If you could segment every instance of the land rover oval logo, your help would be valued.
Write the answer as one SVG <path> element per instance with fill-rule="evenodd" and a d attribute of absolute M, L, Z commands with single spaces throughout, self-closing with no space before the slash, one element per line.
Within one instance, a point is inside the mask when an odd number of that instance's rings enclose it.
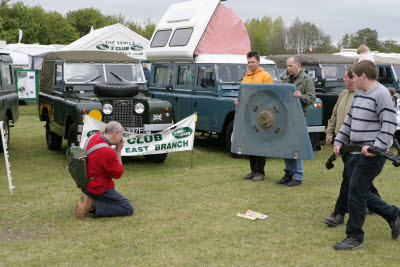
<path fill-rule="evenodd" d="M 132 47 L 131 45 L 131 50 L 135 51 L 139 51 L 143 50 L 143 46 L 139 45 L 133 45 Z"/>
<path fill-rule="evenodd" d="M 99 130 L 91 130 L 93 131 L 89 131 L 87 134 L 87 137 L 90 137 L 93 133 L 100 132 Z"/>
<path fill-rule="evenodd" d="M 100 44 L 96 45 L 96 48 L 100 50 L 108 50 L 109 48 L 109 46 L 105 44 Z"/>
<path fill-rule="evenodd" d="M 187 127 L 181 127 L 183 128 L 179 128 L 173 131 L 172 135 L 176 138 L 178 139 L 185 138 L 191 135 L 193 131 L 192 130 L 191 128 Z"/>

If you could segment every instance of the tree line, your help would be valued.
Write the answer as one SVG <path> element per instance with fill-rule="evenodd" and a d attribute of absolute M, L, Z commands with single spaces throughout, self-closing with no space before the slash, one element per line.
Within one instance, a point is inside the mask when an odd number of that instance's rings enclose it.
<path fill-rule="evenodd" d="M 119 23 L 148 39 L 150 39 L 155 29 L 156 25 L 148 19 L 141 23 L 128 19 L 123 14 L 109 15 L 103 15 L 99 9 L 88 8 L 71 11 L 64 16 L 56 11 L 46 11 L 40 6 L 28 6 L 21 2 L 10 4 L 10 0 L 0 0 L 0 40 L 5 40 L 9 43 L 18 43 L 19 29 L 23 31 L 22 43 L 30 44 L 37 43 L 45 45 L 52 44 L 68 44 L 89 33 L 92 26 L 96 29 Z M 394 40 L 379 41 L 378 31 L 369 28 L 361 29 L 354 33 L 346 33 L 335 47 L 332 43 L 331 37 L 315 24 L 296 18 L 288 28 L 281 17 L 274 19 L 268 16 L 249 19 L 244 22 L 247 29 L 253 50 L 257 50 L 262 55 L 290 54 L 299 53 L 331 53 L 336 52 L 341 48 L 356 48 L 361 44 L 365 44 L 373 51 L 400 53 L 400 45 Z"/>
<path fill-rule="evenodd" d="M 52 44 L 68 44 L 89 33 L 92 27 L 96 29 L 115 24 L 120 23 L 146 38 L 150 39 L 154 30 L 156 25 L 148 19 L 142 24 L 133 21 L 120 14 L 114 15 L 103 15 L 100 10 L 92 8 L 86 8 L 68 12 L 65 16 L 55 11 L 46 11 L 40 6 L 29 7 L 20 1 L 10 5 L 10 0 L 1 0 L 0 7 L 0 40 L 5 40 L 9 43 L 17 43 L 19 38 L 19 28 L 23 31 L 22 43 L 29 44 L 37 43 L 45 45 Z"/>

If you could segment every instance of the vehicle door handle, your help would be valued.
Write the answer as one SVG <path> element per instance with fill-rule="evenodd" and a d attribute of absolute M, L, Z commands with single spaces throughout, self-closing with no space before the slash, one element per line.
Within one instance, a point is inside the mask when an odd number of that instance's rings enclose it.
<path fill-rule="evenodd" d="M 194 106 L 196 109 L 197 105 L 197 101 L 195 101 Z"/>

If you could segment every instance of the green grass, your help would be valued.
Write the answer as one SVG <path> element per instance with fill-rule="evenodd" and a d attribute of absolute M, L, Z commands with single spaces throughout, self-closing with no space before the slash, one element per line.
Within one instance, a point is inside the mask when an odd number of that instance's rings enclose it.
<path fill-rule="evenodd" d="M 85 221 L 80 221 L 72 216 L 73 209 L 80 195 L 71 178 L 65 179 L 65 140 L 61 151 L 51 151 L 46 148 L 44 123 L 40 122 L 37 115 L 23 114 L 11 130 L 11 139 L 9 152 L 13 181 L 15 188 L 13 197 L 9 192 L 3 154 L 0 159 L 0 265 L 8 266 L 13 265 L 133 265 L 137 266 L 152 265 L 292 265 L 398 265 L 400 241 L 392 241 L 388 224 L 377 215 L 368 216 L 364 227 L 366 249 L 357 251 L 334 251 L 331 246 L 345 237 L 345 226 L 329 228 L 322 222 L 333 210 L 340 186 L 342 165 L 340 160 L 335 162 L 336 167 L 328 172 L 323 165 L 333 149 L 328 146 L 315 153 L 316 160 L 305 162 L 303 186 L 295 188 L 274 185 L 283 174 L 283 159 L 268 159 L 266 166 L 267 179 L 262 182 L 243 181 L 241 177 L 249 172 L 249 164 L 247 159 L 232 159 L 216 138 L 196 142 L 192 170 L 191 165 L 192 151 L 171 153 L 164 164 L 158 165 L 145 162 L 143 158 L 124 158 L 125 174 L 116 183 L 116 189 L 130 200 L 135 209 L 132 217 L 95 219 L 89 216 Z M 400 185 L 398 170 L 388 162 L 381 174 L 376 180 L 375 184 L 384 200 L 392 204 L 400 204 L 398 189 Z M 269 215 L 266 220 L 250 221 L 236 216 L 237 212 L 244 213 L 248 208 Z M 36 104 L 20 106 L 20 112 L 37 112 Z"/>

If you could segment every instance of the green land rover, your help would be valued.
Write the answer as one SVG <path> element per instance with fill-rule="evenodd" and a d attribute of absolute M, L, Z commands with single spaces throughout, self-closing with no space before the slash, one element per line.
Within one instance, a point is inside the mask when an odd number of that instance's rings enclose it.
<path fill-rule="evenodd" d="M 18 97 L 16 92 L 14 74 L 13 67 L 13 63 L 12 59 L 10 55 L 5 53 L 0 53 L 0 121 L 4 122 L 3 126 L 5 133 L 5 139 L 8 148 L 10 137 L 10 122 L 15 123 L 19 117 L 18 108 Z M 1 138 L 0 134 L 0 152 L 3 152 L 3 147 Z"/>
<path fill-rule="evenodd" d="M 88 115 L 106 123 L 113 121 L 119 121 L 126 131 L 136 133 L 150 133 L 162 131 L 172 125 L 172 117 L 170 116 L 171 106 L 169 102 L 149 98 L 142 93 L 148 91 L 142 67 L 139 61 L 120 53 L 97 51 L 64 51 L 47 53 L 44 58 L 40 83 L 39 104 L 39 116 L 41 121 L 45 121 L 47 146 L 51 150 L 57 150 L 61 148 L 63 139 L 67 140 L 68 146 L 79 143 L 84 121 L 84 115 Z M 145 156 L 149 161 L 162 162 L 166 159 L 167 153 L 151 155 Z M 161 119 L 154 120 L 154 114 L 158 114 Z"/>

